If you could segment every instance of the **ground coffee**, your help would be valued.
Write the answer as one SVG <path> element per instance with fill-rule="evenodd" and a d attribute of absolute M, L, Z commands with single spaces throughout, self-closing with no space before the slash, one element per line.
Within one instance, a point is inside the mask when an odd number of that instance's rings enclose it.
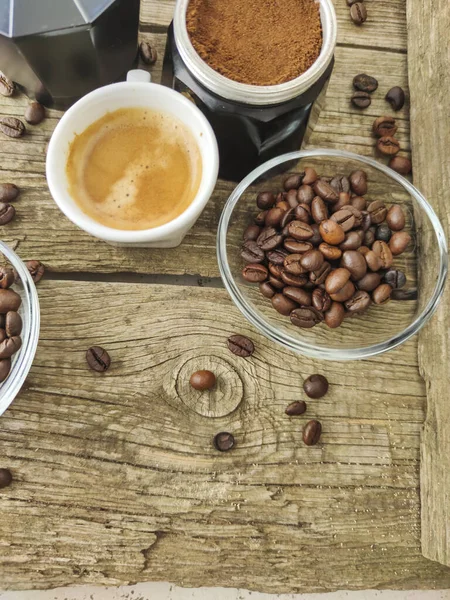
<path fill-rule="evenodd" d="M 314 0 L 231 0 L 191 0 L 187 12 L 187 28 L 194 47 L 203 60 L 215 70 L 230 79 L 243 83 L 255 85 L 274 85 L 287 82 L 299 76 L 312 66 L 320 54 L 322 43 L 322 30 L 318 3 Z"/>

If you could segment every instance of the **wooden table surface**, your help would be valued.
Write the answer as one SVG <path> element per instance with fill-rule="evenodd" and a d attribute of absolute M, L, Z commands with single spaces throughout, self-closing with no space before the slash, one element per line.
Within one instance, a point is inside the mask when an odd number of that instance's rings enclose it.
<path fill-rule="evenodd" d="M 219 282 L 215 251 L 216 226 L 231 185 L 220 181 L 210 203 L 181 248 L 170 250 L 115 249 L 76 229 L 59 211 L 48 193 L 45 177 L 45 148 L 61 113 L 49 111 L 47 119 L 20 140 L 0 139 L 0 181 L 13 181 L 23 189 L 15 221 L 2 229 L 2 237 L 24 258 L 44 261 L 49 276 L 38 284 L 42 313 L 42 331 L 36 359 L 23 390 L 0 421 L 0 464 L 13 470 L 14 484 L 0 492 L 0 589 L 38 589 L 70 584 L 115 584 L 153 580 L 171 581 L 186 586 L 236 586 L 268 592 L 322 591 L 340 589 L 450 587 L 450 569 L 422 557 L 420 543 L 419 447 L 427 394 L 418 369 L 417 338 L 385 356 L 351 364 L 329 363 L 298 357 L 260 336 L 242 317 Z M 326 103 L 308 145 L 347 149 L 368 156 L 374 155 L 371 122 L 387 109 L 382 93 L 375 95 L 371 108 L 358 112 L 348 103 L 353 75 L 365 71 L 377 78 L 383 91 L 397 84 L 407 88 L 406 0 L 366 0 L 370 20 L 360 29 L 350 21 L 345 0 L 335 0 L 339 23 L 339 41 Z M 313 403 L 312 412 L 324 423 L 323 443 L 311 449 L 302 445 L 300 422 L 284 417 L 284 407 L 302 396 L 302 379 L 315 372 L 325 373 L 331 384 L 329 395 Z M 194 404 L 184 387 L 186 374 L 209 365 L 222 375 L 223 406 L 211 416 Z M 143 0 L 140 36 L 156 45 L 162 58 L 174 0 Z M 87 370 L 84 351 L 94 343 L 109 349 L 113 366 L 104 376 Z M 228 335 L 238 332 L 251 336 L 257 348 L 252 359 L 237 359 L 225 348 Z M 220 456 L 211 446 L 212 435 L 222 430 L 233 430 L 238 441 L 235 451 Z M 22 117 L 28 99 L 20 97 L 0 99 L 0 114 Z M 409 116 L 407 107 L 398 114 L 401 147 L 409 151 Z M 161 57 L 152 72 L 157 81 L 162 63 Z"/>

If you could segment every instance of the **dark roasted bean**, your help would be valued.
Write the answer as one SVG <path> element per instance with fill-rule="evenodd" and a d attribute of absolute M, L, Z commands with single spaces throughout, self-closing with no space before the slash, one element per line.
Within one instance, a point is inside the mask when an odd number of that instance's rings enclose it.
<path fill-rule="evenodd" d="M 317 173 L 314 169 L 310 167 L 306 167 L 304 173 L 305 171 L 305 174 L 303 180 L 303 184 L 308 185 L 312 185 L 317 179 Z"/>
<path fill-rule="evenodd" d="M 258 245 L 255 241 L 248 241 L 243 244 L 241 251 L 241 256 L 244 261 L 250 263 L 262 263 L 265 258 L 265 253 Z"/>
<path fill-rule="evenodd" d="M 296 195 L 298 203 L 308 204 L 309 205 L 312 201 L 315 195 L 314 192 L 313 188 L 309 185 L 303 184 L 298 190 Z"/>
<path fill-rule="evenodd" d="M 305 173 L 302 173 L 298 174 L 293 174 L 288 177 L 285 181 L 284 183 L 284 187 L 285 191 L 288 191 L 292 189 L 298 189 L 302 183 Z"/>
<path fill-rule="evenodd" d="M 14 272 L 11 268 L 5 267 L 0 266 L 0 289 L 8 289 L 14 283 L 15 277 Z"/>
<path fill-rule="evenodd" d="M 18 119 L 14 117 L 4 117 L 0 119 L 0 131 L 9 137 L 14 138 L 18 138 L 24 135 L 26 129 L 24 123 Z"/>
<path fill-rule="evenodd" d="M 361 279 L 357 282 L 357 286 L 359 289 L 367 292 L 371 292 L 379 286 L 381 282 L 381 277 L 379 273 L 369 272 Z"/>
<path fill-rule="evenodd" d="M 383 283 L 387 283 L 394 289 L 398 289 L 404 287 L 407 281 L 406 276 L 402 271 L 395 269 L 390 269 L 384 274 L 383 279 Z"/>
<path fill-rule="evenodd" d="M 277 312 L 285 316 L 289 316 L 292 311 L 298 306 L 297 303 L 291 300 L 283 294 L 276 294 L 271 300 L 273 306 Z"/>
<path fill-rule="evenodd" d="M 320 244 L 319 246 L 319 250 L 324 256 L 327 260 L 337 260 L 342 256 L 342 252 L 341 249 L 335 246 L 330 245 L 324 242 L 325 243 Z"/>
<path fill-rule="evenodd" d="M 267 252 L 267 258 L 272 264 L 277 265 L 283 265 L 286 258 L 289 254 L 287 251 L 281 248 L 279 248 L 274 250 L 270 251 Z"/>
<path fill-rule="evenodd" d="M 405 103 L 406 98 L 404 90 L 400 86 L 395 86 L 388 91 L 385 98 L 389 103 L 394 111 L 398 111 L 402 109 Z"/>
<path fill-rule="evenodd" d="M 387 156 L 391 156 L 397 154 L 400 149 L 400 145 L 399 141 L 395 138 L 390 136 L 385 136 L 380 138 L 377 142 L 377 148 L 380 153 Z"/>
<path fill-rule="evenodd" d="M 364 211 L 366 209 L 367 203 L 366 199 L 364 197 L 360 196 L 355 196 L 351 199 L 350 203 L 352 206 L 360 211 Z"/>
<path fill-rule="evenodd" d="M 332 295 L 342 289 L 346 285 L 350 278 L 351 274 L 349 270 L 345 268 L 339 268 L 332 271 L 328 276 L 325 282 L 325 288 L 328 294 Z"/>
<path fill-rule="evenodd" d="M 5 203 L 0 203 L 0 226 L 5 225 L 11 222 L 14 218 L 16 213 L 15 208 L 11 204 Z"/>
<path fill-rule="evenodd" d="M 244 232 L 243 237 L 244 241 L 256 241 L 261 232 L 261 228 L 256 225 L 252 224 L 248 226 Z"/>
<path fill-rule="evenodd" d="M 379 257 L 381 264 L 381 268 L 387 269 L 392 266 L 393 258 L 393 254 L 390 248 L 386 242 L 377 240 L 373 243 L 372 251 Z"/>
<path fill-rule="evenodd" d="M 373 302 L 378 305 L 385 304 L 389 302 L 391 298 L 392 288 L 387 284 L 382 284 L 373 291 L 372 296 Z"/>
<path fill-rule="evenodd" d="M 154 65 L 157 61 L 158 56 L 156 48 L 145 41 L 142 41 L 139 46 L 139 54 L 141 59 L 145 64 L 150 66 Z"/>
<path fill-rule="evenodd" d="M 368 213 L 370 214 L 371 220 L 373 224 L 380 224 L 385 220 L 388 210 L 385 205 L 381 200 L 377 200 L 379 201 L 374 201 L 369 204 L 368 209 Z"/>
<path fill-rule="evenodd" d="M 339 195 L 331 185 L 331 184 L 326 182 L 321 179 L 315 182 L 313 186 L 313 191 L 314 189 L 315 194 L 327 202 L 334 203 L 338 202 L 339 198 Z"/>
<path fill-rule="evenodd" d="M 5 314 L 10 311 L 17 311 L 21 304 L 21 296 L 14 291 L 10 289 L 0 289 L 0 314 Z"/>
<path fill-rule="evenodd" d="M 13 81 L 7 77 L 4 73 L 0 71 L 0 94 L 1 94 L 6 97 L 9 97 L 13 95 L 15 91 L 15 86 Z"/>
<path fill-rule="evenodd" d="M 254 352 L 254 344 L 250 339 L 245 336 L 241 335 L 234 335 L 228 338 L 227 343 L 228 349 L 235 355 L 239 357 L 250 357 Z"/>
<path fill-rule="evenodd" d="M 271 208 L 275 203 L 275 195 L 271 192 L 266 192 L 260 192 L 257 197 L 257 207 L 264 211 Z"/>
<path fill-rule="evenodd" d="M 345 310 L 342 304 L 338 302 L 332 302 L 332 303 L 329 309 L 325 314 L 325 322 L 328 327 L 333 329 L 337 328 L 341 326 L 345 316 Z"/>
<path fill-rule="evenodd" d="M 307 291 L 301 288 L 288 286 L 283 289 L 283 293 L 286 297 L 295 302 L 299 305 L 304 306 L 311 306 L 312 302 L 311 294 Z"/>
<path fill-rule="evenodd" d="M 343 252 L 349 250 L 356 250 L 361 246 L 363 237 L 362 232 L 358 231 L 350 231 L 346 236 L 343 242 L 339 245 L 339 249 Z"/>
<path fill-rule="evenodd" d="M 110 366 L 111 362 L 110 356 L 107 351 L 100 347 L 94 346 L 87 350 L 86 355 L 86 360 L 90 368 L 98 372 L 103 372 L 107 371 Z"/>
<path fill-rule="evenodd" d="M 296 220 L 291 222 L 288 227 L 288 229 L 290 236 L 297 240 L 306 241 L 313 236 L 314 232 L 310 225 L 301 221 Z"/>
<path fill-rule="evenodd" d="M 303 401 L 298 401 L 291 403 L 285 410 L 285 414 L 289 416 L 299 416 L 305 413 L 307 409 L 307 404 Z"/>
<path fill-rule="evenodd" d="M 25 119 L 29 124 L 34 125 L 38 125 L 44 120 L 45 116 L 45 109 L 43 105 L 38 102 L 31 102 L 28 106 L 25 112 Z"/>
<path fill-rule="evenodd" d="M 15 184 L 9 183 L 0 184 L 0 203 L 8 203 L 12 202 L 16 200 L 20 193 L 19 188 Z"/>
<path fill-rule="evenodd" d="M 376 230 L 375 235 L 376 240 L 380 241 L 389 242 L 390 239 L 392 235 L 392 232 L 387 223 L 383 223 L 378 226 Z"/>
<path fill-rule="evenodd" d="M 257 243 L 263 251 L 267 251 L 272 250 L 278 247 L 282 243 L 283 239 L 282 235 L 278 233 L 276 229 L 271 227 L 265 227 L 262 231 L 257 240 Z"/>
<path fill-rule="evenodd" d="M 393 117 L 387 116 L 380 116 L 374 121 L 373 126 L 373 130 L 374 134 L 378 137 L 394 136 L 397 131 L 396 121 Z"/>
<path fill-rule="evenodd" d="M 311 206 L 311 215 L 314 221 L 319 224 L 323 221 L 328 219 L 328 210 L 326 205 L 324 201 L 317 195 L 313 200 Z"/>
<path fill-rule="evenodd" d="M 360 290 L 355 292 L 355 293 L 350 299 L 345 302 L 345 306 L 348 312 L 353 313 L 361 313 L 365 311 L 369 307 L 371 303 L 371 297 L 366 291 Z"/>
<path fill-rule="evenodd" d="M 353 81 L 353 85 L 356 90 L 362 91 L 370 93 L 374 92 L 378 87 L 378 82 L 375 78 L 370 76 L 366 74 L 359 74 L 354 77 Z M 349 4 L 349 0 L 347 0 L 347 4 L 352 5 L 359 0 L 350 0 L 351 4 Z"/>
<path fill-rule="evenodd" d="M 312 305 L 318 310 L 323 313 L 323 312 L 328 311 L 331 305 L 331 299 L 329 295 L 325 290 L 320 288 L 316 288 L 312 294 Z"/>
<path fill-rule="evenodd" d="M 340 225 L 345 233 L 349 231 L 354 227 L 356 223 L 355 217 L 351 210 L 344 208 L 339 211 L 335 213 L 331 216 L 331 219 Z"/>
<path fill-rule="evenodd" d="M 226 432 L 220 432 L 214 437 L 213 444 L 216 449 L 221 452 L 227 452 L 231 450 L 235 445 L 235 440 L 234 436 L 230 433 Z"/>
<path fill-rule="evenodd" d="M 289 252 L 296 253 L 303 253 L 314 248 L 310 242 L 302 241 L 295 240 L 294 238 L 288 238 L 284 240 L 284 246 Z"/>
<path fill-rule="evenodd" d="M 268 211 L 266 210 L 264 210 L 258 214 L 255 218 L 255 224 L 261 227 L 263 227 L 265 223 L 265 219 Z"/>
<path fill-rule="evenodd" d="M 407 301 L 414 301 L 418 299 L 418 288 L 412 288 L 407 290 L 399 289 L 394 289 L 391 295 L 392 300 Z"/>
<path fill-rule="evenodd" d="M 262 282 L 264 283 L 260 283 L 259 287 L 261 294 L 265 297 L 269 299 L 271 298 L 276 294 L 275 290 L 272 285 L 268 282 Z"/>
<path fill-rule="evenodd" d="M 389 242 L 389 248 L 392 254 L 392 255 L 396 256 L 401 254 L 404 252 L 411 241 L 411 237 L 408 233 L 403 231 L 399 231 L 394 233 L 391 238 Z"/>
<path fill-rule="evenodd" d="M 309 377 L 304 381 L 303 388 L 307 396 L 313 399 L 318 399 L 326 395 L 329 388 L 329 384 L 327 379 L 322 375 L 318 374 L 314 374 Z"/>
<path fill-rule="evenodd" d="M 322 313 L 311 306 L 298 308 L 292 311 L 290 315 L 291 323 L 296 326 L 301 328 L 305 328 L 309 329 L 315 326 L 324 320 Z"/>
<path fill-rule="evenodd" d="M 358 108 L 362 108 L 363 109 L 369 107 L 371 104 L 371 97 L 369 93 L 361 91 L 355 91 L 351 97 L 351 101 L 354 106 Z"/>
<path fill-rule="evenodd" d="M 392 158 L 389 163 L 389 167 L 398 173 L 404 175 L 408 175 L 412 170 L 412 165 L 411 161 L 407 158 L 402 156 L 397 155 Z"/>
<path fill-rule="evenodd" d="M 284 270 L 281 275 L 281 278 L 284 284 L 288 286 L 301 287 L 308 281 L 307 275 L 295 275 L 291 274 Z"/>
<path fill-rule="evenodd" d="M 342 257 L 341 262 L 341 266 L 349 271 L 353 281 L 358 281 L 367 274 L 367 264 L 363 255 L 355 250 L 350 251 L 345 251 Z"/>
<path fill-rule="evenodd" d="M 0 468 L 0 489 L 5 488 L 11 485 L 13 479 L 10 470 L 5 468 Z"/>
<path fill-rule="evenodd" d="M 406 222 L 405 215 L 400 205 L 392 205 L 388 211 L 386 217 L 386 221 L 388 225 L 392 231 L 401 231 L 405 226 Z"/>
<path fill-rule="evenodd" d="M 367 19 L 367 10 L 363 2 L 357 2 L 351 5 L 350 11 L 350 15 L 353 22 L 357 25 L 362 25 Z"/>
<path fill-rule="evenodd" d="M 329 274 L 331 270 L 331 266 L 328 262 L 324 262 L 320 268 L 317 271 L 311 272 L 309 278 L 310 282 L 318 286 L 324 283 Z"/>
<path fill-rule="evenodd" d="M 295 219 L 296 220 L 303 222 L 308 224 L 310 222 L 311 218 L 311 213 L 309 208 L 308 205 L 302 204 L 300 205 L 299 205 L 294 209 Z"/>
<path fill-rule="evenodd" d="M 260 283 L 266 280 L 268 276 L 268 269 L 263 265 L 254 263 L 256 264 L 249 264 L 244 267 L 242 274 L 244 279 L 249 282 L 254 283 Z"/>
<path fill-rule="evenodd" d="M 301 265 L 302 257 L 309 253 L 304 254 L 288 254 L 284 260 L 284 267 L 287 272 L 293 275 L 301 275 L 307 272 L 309 270 Z"/>
<path fill-rule="evenodd" d="M 367 175 L 365 171 L 361 170 L 356 170 L 351 173 L 349 180 L 350 180 L 351 189 L 354 193 L 359 196 L 364 196 L 367 192 L 368 188 L 367 181 Z"/>
<path fill-rule="evenodd" d="M 22 329 L 22 319 L 18 312 L 14 311 L 9 311 L 6 315 L 5 322 L 5 326 L 6 336 L 11 337 L 20 336 Z"/>

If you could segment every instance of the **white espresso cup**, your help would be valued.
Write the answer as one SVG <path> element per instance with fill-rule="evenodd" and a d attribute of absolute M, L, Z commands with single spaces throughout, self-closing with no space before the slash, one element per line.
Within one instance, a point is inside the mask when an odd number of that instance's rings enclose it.
<path fill-rule="evenodd" d="M 170 248 L 178 246 L 196 222 L 211 196 L 217 181 L 219 164 L 219 156 L 217 142 L 211 126 L 201 111 L 189 100 L 179 93 L 164 86 L 152 83 L 149 74 L 141 69 L 128 72 L 127 81 L 106 86 L 96 90 L 83 97 L 66 112 L 59 122 L 51 138 L 47 154 L 46 171 L 48 185 L 53 198 L 61 210 L 75 225 L 95 237 L 114 245 L 130 247 Z M 87 215 L 77 204 L 70 194 L 66 168 L 70 147 L 76 135 L 81 133 L 109 112 L 124 108 L 145 108 L 171 115 L 182 121 L 192 133 L 200 151 L 202 163 L 202 177 L 197 195 L 187 209 L 173 220 L 165 224 L 151 229 L 131 231 L 119 230 L 102 225 Z"/>

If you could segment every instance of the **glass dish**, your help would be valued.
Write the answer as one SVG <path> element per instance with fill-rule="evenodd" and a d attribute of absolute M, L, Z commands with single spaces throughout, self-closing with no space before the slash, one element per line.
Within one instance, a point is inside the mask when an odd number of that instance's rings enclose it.
<path fill-rule="evenodd" d="M 219 225 L 217 244 L 218 263 L 224 284 L 236 306 L 255 327 L 268 338 L 295 352 L 315 358 L 334 360 L 355 360 L 377 355 L 397 347 L 419 331 L 432 316 L 444 291 L 448 266 L 447 245 L 443 229 L 434 211 L 419 191 L 406 179 L 379 162 L 348 152 L 324 149 L 317 149 L 286 154 L 271 160 L 249 174 L 235 189 L 225 205 Z M 383 306 L 372 305 L 365 314 L 347 318 L 339 329 L 330 329 L 323 323 L 311 329 L 300 329 L 291 324 L 289 318 L 278 314 L 273 308 L 270 301 L 261 295 L 257 285 L 246 282 L 241 275 L 244 263 L 240 255 L 243 233 L 258 211 L 255 195 L 264 190 L 280 192 L 288 174 L 301 171 L 307 166 L 314 167 L 320 176 L 348 175 L 354 170 L 361 169 L 367 171 L 369 188 L 366 197 L 369 201 L 382 200 L 388 205 L 401 204 L 406 215 L 406 228 L 414 239 L 405 253 L 394 258 L 394 266 L 407 274 L 407 283 L 402 292 L 404 300 L 394 300 Z M 428 270 L 428 276 L 432 277 L 433 285 L 427 293 L 418 286 L 418 250 L 424 237 L 431 239 L 421 265 Z"/>
<path fill-rule="evenodd" d="M 0 242 L 0 252 L 5 259 L 2 263 L 6 262 L 15 269 L 18 275 L 16 283 L 12 286 L 13 290 L 20 294 L 22 301 L 19 311 L 23 322 L 22 335 L 22 345 L 20 349 L 12 358 L 12 364 L 9 376 L 0 386 L 0 416 L 6 411 L 19 392 L 29 372 L 35 355 L 39 337 L 40 325 L 40 312 L 38 296 L 35 285 L 26 266 L 14 251 L 6 243 Z"/>

